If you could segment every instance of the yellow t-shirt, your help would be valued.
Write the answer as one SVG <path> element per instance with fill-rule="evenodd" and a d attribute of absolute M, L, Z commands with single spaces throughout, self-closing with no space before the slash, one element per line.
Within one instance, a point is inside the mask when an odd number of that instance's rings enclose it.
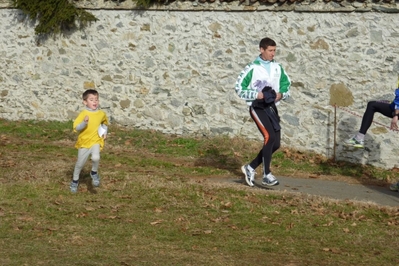
<path fill-rule="evenodd" d="M 101 110 L 93 111 L 83 110 L 76 118 L 73 124 L 73 128 L 74 132 L 77 132 L 76 128 L 79 124 L 83 122 L 86 115 L 90 118 L 87 125 L 81 132 L 80 130 L 77 141 L 75 145 L 76 149 L 83 148 L 91 148 L 95 144 L 100 144 L 100 148 L 102 149 L 104 145 L 104 138 L 98 135 L 98 129 L 102 123 L 103 124 L 108 125 L 108 120 L 105 112 Z"/>

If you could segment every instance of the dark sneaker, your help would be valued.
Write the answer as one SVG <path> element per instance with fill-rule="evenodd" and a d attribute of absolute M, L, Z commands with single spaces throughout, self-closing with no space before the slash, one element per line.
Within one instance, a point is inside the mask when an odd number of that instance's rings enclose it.
<path fill-rule="evenodd" d="M 352 138 L 346 141 L 345 140 L 345 144 L 346 146 L 350 146 L 358 148 L 364 148 L 364 141 L 362 140 L 358 140 L 354 137 L 352 137 Z"/>
<path fill-rule="evenodd" d="M 71 181 L 70 187 L 70 191 L 73 193 L 77 193 L 78 187 L 78 183 L 72 182 Z"/>
<path fill-rule="evenodd" d="M 94 187 L 98 187 L 100 184 L 100 178 L 98 173 L 94 174 L 94 175 L 90 173 L 90 175 L 92 179 L 92 184 Z"/>
<path fill-rule="evenodd" d="M 245 165 L 241 167 L 241 169 L 245 176 L 245 180 L 248 185 L 252 187 L 254 186 L 255 174 L 256 174 L 255 170 L 253 170 L 251 171 L 248 166 L 250 165 Z"/>
<path fill-rule="evenodd" d="M 270 173 L 269 174 L 263 177 L 262 181 L 262 185 L 270 186 L 274 186 L 279 184 L 278 180 L 275 177 L 275 176 Z"/>
<path fill-rule="evenodd" d="M 394 184 L 393 183 L 390 187 L 390 190 L 395 191 L 399 191 L 399 182 Z"/>

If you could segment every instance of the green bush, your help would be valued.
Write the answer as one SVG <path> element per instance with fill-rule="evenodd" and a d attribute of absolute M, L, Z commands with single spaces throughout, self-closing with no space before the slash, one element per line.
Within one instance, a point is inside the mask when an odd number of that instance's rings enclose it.
<path fill-rule="evenodd" d="M 65 31 L 77 29 L 82 29 L 90 23 L 98 20 L 94 15 L 81 8 L 79 8 L 74 5 L 72 0 L 10 0 L 13 7 L 20 9 L 23 13 L 27 15 L 30 20 L 38 21 L 35 31 L 35 35 L 51 35 L 61 33 Z M 175 0 L 130 0 L 140 8 L 147 8 L 159 4 L 165 4 Z M 112 1 L 122 2 L 126 0 L 114 0 Z"/>
<path fill-rule="evenodd" d="M 97 21 L 97 18 L 92 14 L 82 9 L 78 8 L 68 0 L 11 0 L 14 7 L 23 11 L 28 17 L 30 19 L 39 22 L 35 28 L 35 35 L 42 35 L 62 33 L 67 30 L 81 29 L 87 26 L 90 22 Z"/>
<path fill-rule="evenodd" d="M 161 4 L 166 3 L 168 2 L 168 0 L 132 0 L 136 5 L 138 7 L 147 8 L 151 6 L 153 6 L 157 4 Z M 170 2 L 173 2 L 170 0 L 169 1 Z"/>

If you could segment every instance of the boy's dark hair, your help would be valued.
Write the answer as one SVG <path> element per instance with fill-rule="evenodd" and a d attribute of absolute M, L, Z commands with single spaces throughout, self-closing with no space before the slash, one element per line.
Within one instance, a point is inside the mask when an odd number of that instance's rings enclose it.
<path fill-rule="evenodd" d="M 83 100 L 87 100 L 89 94 L 93 95 L 97 95 L 97 96 L 99 95 L 97 91 L 93 89 L 89 89 L 85 91 L 82 96 Z"/>
<path fill-rule="evenodd" d="M 275 41 L 271 39 L 266 37 L 267 38 L 264 38 L 260 41 L 259 48 L 267 49 L 268 46 L 277 46 Z"/>

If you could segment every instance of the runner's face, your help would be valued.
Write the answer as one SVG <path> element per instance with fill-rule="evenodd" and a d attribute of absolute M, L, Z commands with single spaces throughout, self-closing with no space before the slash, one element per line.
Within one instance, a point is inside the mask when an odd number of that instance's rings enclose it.
<path fill-rule="evenodd" d="M 261 57 L 263 60 L 272 61 L 274 58 L 276 50 L 276 46 L 268 46 L 266 49 L 260 48 L 260 51 Z"/>
<path fill-rule="evenodd" d="M 98 95 L 89 94 L 87 98 L 84 102 L 85 105 L 89 108 L 93 110 L 97 109 L 97 108 L 99 104 L 99 102 Z"/>

